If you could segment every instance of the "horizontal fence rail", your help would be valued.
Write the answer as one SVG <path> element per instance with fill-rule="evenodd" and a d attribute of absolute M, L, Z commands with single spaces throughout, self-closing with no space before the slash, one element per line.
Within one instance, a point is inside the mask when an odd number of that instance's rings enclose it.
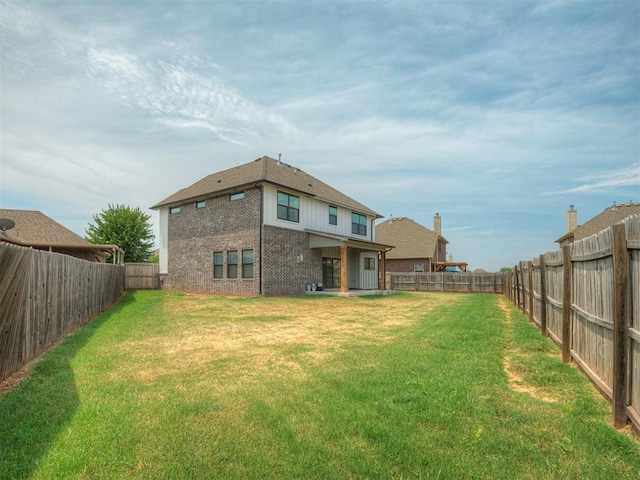
<path fill-rule="evenodd" d="M 499 273 L 492 274 L 456 272 L 454 273 L 444 272 L 422 273 L 404 273 L 386 272 L 386 285 L 388 289 L 395 290 L 426 291 L 453 292 L 466 292 L 503 293 L 503 275 Z"/>
<path fill-rule="evenodd" d="M 33 249 L 0 242 L 0 381 L 4 380 L 64 337 L 84 324 L 119 299 L 125 287 L 125 270 L 123 266 L 91 262 L 66 255 Z"/>
<path fill-rule="evenodd" d="M 504 276 L 504 292 L 542 333 L 562 347 L 562 357 L 565 362 L 573 361 L 612 403 L 613 423 L 619 428 L 631 422 L 636 431 L 640 431 L 640 215 L 635 215 L 598 233 L 556 251 L 549 252 L 529 261 L 522 261 Z"/>

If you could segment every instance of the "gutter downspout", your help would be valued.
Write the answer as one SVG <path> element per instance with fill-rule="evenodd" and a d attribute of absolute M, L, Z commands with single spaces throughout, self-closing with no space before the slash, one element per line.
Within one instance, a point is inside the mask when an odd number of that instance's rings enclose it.
<path fill-rule="evenodd" d="M 260 192 L 260 211 L 259 218 L 260 224 L 259 247 L 259 266 L 260 272 L 259 279 L 259 295 L 262 296 L 263 294 L 263 246 L 264 224 L 264 193 L 263 188 L 260 184 L 255 184 L 255 188 L 257 188 Z"/>

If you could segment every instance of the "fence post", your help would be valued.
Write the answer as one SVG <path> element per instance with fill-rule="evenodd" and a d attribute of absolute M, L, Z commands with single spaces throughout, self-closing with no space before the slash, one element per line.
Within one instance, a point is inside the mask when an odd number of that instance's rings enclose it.
<path fill-rule="evenodd" d="M 568 245 L 562 247 L 563 257 L 563 284 L 562 307 L 562 361 L 566 363 L 570 362 L 570 346 L 571 306 L 571 290 L 572 286 L 571 277 L 572 273 L 571 258 L 571 247 Z"/>
<path fill-rule="evenodd" d="M 528 315 L 530 323 L 534 323 L 534 305 L 533 301 L 534 297 L 533 292 L 534 292 L 533 281 L 533 264 L 530 260 L 527 264 L 528 272 L 528 311 L 529 309 Z"/>
<path fill-rule="evenodd" d="M 614 292 L 613 368 L 613 375 L 612 390 L 613 394 L 612 403 L 613 423 L 616 428 L 623 428 L 627 422 L 627 355 L 629 316 L 630 312 L 628 307 L 630 303 L 629 290 L 629 270 L 627 250 L 626 230 L 624 224 L 616 224 L 612 226 L 613 246 Z"/>
<path fill-rule="evenodd" d="M 543 336 L 547 336 L 547 318 L 546 305 L 547 301 L 546 294 L 546 271 L 544 257 L 543 253 L 540 257 L 540 294 L 541 298 L 540 307 L 540 326 L 541 332 Z"/>
<path fill-rule="evenodd" d="M 514 266 L 514 275 L 515 279 L 514 283 L 515 291 L 515 297 L 514 299 L 518 309 L 521 310 L 520 297 L 519 277 L 518 270 L 518 265 Z"/>

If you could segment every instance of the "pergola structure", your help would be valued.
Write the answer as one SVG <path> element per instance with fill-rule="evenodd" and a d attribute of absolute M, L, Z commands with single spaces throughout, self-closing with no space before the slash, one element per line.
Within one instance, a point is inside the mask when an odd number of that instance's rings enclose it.
<path fill-rule="evenodd" d="M 85 259 L 87 253 L 92 253 L 103 262 L 107 256 L 112 255 L 112 264 L 120 264 L 124 263 L 124 250 L 116 245 L 106 244 L 89 244 L 85 245 L 77 244 L 60 244 L 31 242 L 27 243 L 16 239 L 0 235 L 0 241 L 20 246 L 33 248 L 46 251 L 60 253 Z"/>
<path fill-rule="evenodd" d="M 444 272 L 448 268 L 457 268 L 463 272 L 467 273 L 467 268 L 468 264 L 465 262 L 433 262 L 434 272 Z"/>

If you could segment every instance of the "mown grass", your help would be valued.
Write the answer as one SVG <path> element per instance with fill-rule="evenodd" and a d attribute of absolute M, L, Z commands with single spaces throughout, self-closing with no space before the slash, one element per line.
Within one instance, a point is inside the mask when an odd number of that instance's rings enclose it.
<path fill-rule="evenodd" d="M 174 479 L 179 478 L 277 478 L 500 479 L 639 479 L 640 451 L 635 439 L 610 427 L 610 407 L 575 368 L 561 363 L 558 349 L 499 295 L 405 294 L 376 298 L 233 298 L 140 291 L 130 292 L 114 307 L 48 353 L 17 388 L 0 396 L 0 478 Z"/>

